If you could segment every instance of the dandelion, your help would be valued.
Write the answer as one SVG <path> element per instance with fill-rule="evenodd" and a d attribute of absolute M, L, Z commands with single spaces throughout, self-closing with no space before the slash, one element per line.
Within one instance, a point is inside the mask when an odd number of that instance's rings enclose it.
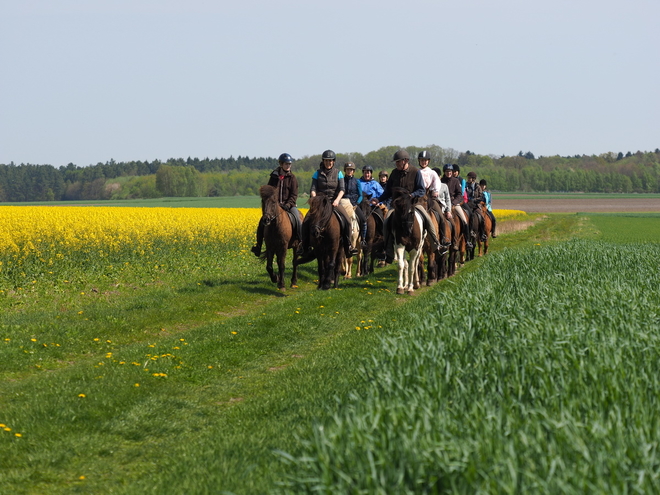
<path fill-rule="evenodd" d="M 4 431 L 10 432 L 11 430 L 11 428 L 10 427 L 6 427 L 6 426 L 2 429 L 4 429 Z"/>
<path fill-rule="evenodd" d="M 81 398 L 85 398 L 86 396 L 86 394 L 82 393 L 77 395 L 79 396 L 77 397 Z"/>
<path fill-rule="evenodd" d="M 135 383 L 134 386 L 134 387 L 138 387 L 141 385 L 139 383 Z"/>
<path fill-rule="evenodd" d="M 234 331 L 232 331 L 231 334 L 235 335 L 239 332 Z"/>
<path fill-rule="evenodd" d="M 37 339 L 33 338 L 29 339 L 33 342 L 37 342 Z"/>
<path fill-rule="evenodd" d="M 20 438 L 21 436 L 22 438 L 22 434 L 20 433 L 15 433 L 15 436 Z"/>

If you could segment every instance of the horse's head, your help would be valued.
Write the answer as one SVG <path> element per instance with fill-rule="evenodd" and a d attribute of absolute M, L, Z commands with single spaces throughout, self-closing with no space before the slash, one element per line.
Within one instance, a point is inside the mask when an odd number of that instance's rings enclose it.
<path fill-rule="evenodd" d="M 318 194 L 308 200 L 310 207 L 304 221 L 310 225 L 310 231 L 315 238 L 321 237 L 323 231 L 327 225 L 332 214 L 332 201 L 324 194 Z"/>
<path fill-rule="evenodd" d="M 280 206 L 279 206 L 276 195 L 276 188 L 269 185 L 265 185 L 260 187 L 260 195 L 262 199 L 262 213 L 265 225 L 267 226 L 274 221 L 279 213 Z"/>
<path fill-rule="evenodd" d="M 393 199 L 392 204 L 394 209 L 395 221 L 401 230 L 403 235 L 409 235 L 412 230 L 414 219 L 414 207 L 412 199 L 408 190 L 398 187 L 393 189 Z"/>

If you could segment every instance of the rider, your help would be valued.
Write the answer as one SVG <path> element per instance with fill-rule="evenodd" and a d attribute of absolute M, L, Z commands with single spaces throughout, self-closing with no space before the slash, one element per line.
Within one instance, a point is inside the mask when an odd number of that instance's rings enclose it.
<path fill-rule="evenodd" d="M 362 169 L 362 176 L 359 180 L 362 190 L 363 194 L 370 197 L 380 197 L 384 190 L 381 184 L 373 178 L 373 167 L 370 165 L 365 165 Z"/>
<path fill-rule="evenodd" d="M 291 170 L 293 159 L 289 153 L 282 153 L 278 159 L 279 167 L 272 171 L 269 177 L 268 185 L 276 188 L 279 205 L 288 212 L 292 214 L 295 220 L 294 227 L 298 240 L 302 240 L 302 227 L 298 210 L 296 204 L 298 193 L 298 183 L 297 179 Z M 256 245 L 250 249 L 259 258 L 263 242 L 264 228 L 264 220 L 262 216 L 259 222 L 257 230 L 257 238 Z"/>
<path fill-rule="evenodd" d="M 483 196 L 483 200 L 486 204 L 487 212 L 492 222 L 491 235 L 492 239 L 497 237 L 495 232 L 496 228 L 496 220 L 492 211 L 492 195 L 487 189 L 487 182 L 484 178 L 478 183 L 481 187 Z"/>
<path fill-rule="evenodd" d="M 430 196 L 428 200 L 428 207 L 429 211 L 434 210 L 440 215 L 444 213 L 442 205 L 439 202 L 439 198 L 443 185 L 438 174 L 433 169 L 429 168 L 430 160 L 430 155 L 428 151 L 424 150 L 418 154 L 419 172 L 423 178 L 425 189 L 430 192 Z M 444 238 L 444 229 L 441 229 L 442 237 L 442 244 L 444 248 L 449 245 L 450 241 Z"/>
<path fill-rule="evenodd" d="M 310 191 L 310 197 L 315 197 L 317 194 L 322 193 L 332 200 L 333 207 L 343 215 L 345 220 L 342 235 L 347 258 L 357 254 L 357 250 L 352 248 L 350 244 L 351 230 L 351 216 L 347 210 L 343 207 L 339 208 L 340 202 L 345 193 L 345 185 L 344 176 L 342 172 L 334 167 L 336 158 L 335 152 L 331 150 L 325 150 L 322 155 L 322 161 L 312 177 L 312 183 Z"/>
<path fill-rule="evenodd" d="M 391 201 L 393 189 L 399 187 L 407 189 L 413 199 L 421 197 L 426 193 L 424 185 L 423 179 L 418 169 L 410 164 L 410 155 L 406 150 L 400 149 L 395 153 L 393 157 L 396 167 L 392 172 L 382 195 L 377 198 L 372 198 L 372 204 Z M 433 244 L 435 250 L 439 251 L 441 247 L 435 227 L 432 223 L 425 209 L 420 206 L 420 208 L 416 208 L 422 216 L 426 229 L 431 237 Z M 385 244 L 387 255 L 386 259 L 388 263 L 392 263 L 394 251 L 393 241 L 388 223 L 392 210 L 390 209 L 386 218 L 383 231 Z"/>
<path fill-rule="evenodd" d="M 453 177 L 457 178 L 462 188 L 461 193 L 464 200 L 464 204 L 467 200 L 465 196 L 466 182 L 466 180 L 460 176 L 460 166 L 457 164 L 453 164 Z"/>
<path fill-rule="evenodd" d="M 473 246 L 470 239 L 467 219 L 465 211 L 461 206 L 463 203 L 463 194 L 460 182 L 454 175 L 454 172 L 452 164 L 445 164 L 443 167 L 444 176 L 442 177 L 441 181 L 447 185 L 451 199 L 452 211 L 458 216 L 461 221 L 461 225 L 466 244 L 468 248 L 472 248 Z"/>
<path fill-rule="evenodd" d="M 344 166 L 345 199 L 349 200 L 352 208 L 358 218 L 360 229 L 361 243 L 362 247 L 366 247 L 367 229 L 367 221 L 361 207 L 359 206 L 363 198 L 363 193 L 361 185 L 361 181 L 354 177 L 356 167 L 353 162 L 347 162 Z"/>
<path fill-rule="evenodd" d="M 383 170 L 379 172 L 379 179 L 378 179 L 380 184 L 384 191 L 388 180 L 389 175 L 387 171 Z"/>
<path fill-rule="evenodd" d="M 469 215 L 473 215 L 475 210 L 482 198 L 482 193 L 481 188 L 476 181 L 477 176 L 475 172 L 472 171 L 467 174 L 467 180 L 464 191 L 464 194 L 467 200 L 463 206 L 468 212 Z M 479 219 L 479 229 L 482 242 L 486 240 L 483 228 L 483 220 Z"/>

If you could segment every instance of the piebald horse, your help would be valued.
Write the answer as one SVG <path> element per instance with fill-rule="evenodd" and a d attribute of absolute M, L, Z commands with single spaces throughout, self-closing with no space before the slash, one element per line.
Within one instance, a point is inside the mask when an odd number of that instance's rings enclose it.
<path fill-rule="evenodd" d="M 416 210 L 409 192 L 402 188 L 393 188 L 393 211 L 388 223 L 393 230 L 395 258 L 398 264 L 399 272 L 399 277 L 397 289 L 397 294 L 403 294 L 407 292 L 410 295 L 414 294 L 414 290 L 419 288 L 419 282 L 418 265 L 426 234 L 421 213 Z M 407 252 L 409 260 L 405 258 Z"/>

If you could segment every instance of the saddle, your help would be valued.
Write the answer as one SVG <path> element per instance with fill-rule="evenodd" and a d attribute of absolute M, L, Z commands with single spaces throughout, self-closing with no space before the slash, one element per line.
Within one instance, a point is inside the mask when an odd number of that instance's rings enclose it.
<path fill-rule="evenodd" d="M 299 223 L 300 223 L 300 217 L 296 218 L 296 215 L 295 215 L 289 211 L 287 211 L 287 214 L 291 223 L 294 232 L 297 231 Z"/>
<path fill-rule="evenodd" d="M 345 232 L 346 224 L 346 216 L 340 212 L 337 208 L 333 208 L 333 212 L 334 214 L 337 218 L 339 222 L 340 226 L 341 232 Z"/>

